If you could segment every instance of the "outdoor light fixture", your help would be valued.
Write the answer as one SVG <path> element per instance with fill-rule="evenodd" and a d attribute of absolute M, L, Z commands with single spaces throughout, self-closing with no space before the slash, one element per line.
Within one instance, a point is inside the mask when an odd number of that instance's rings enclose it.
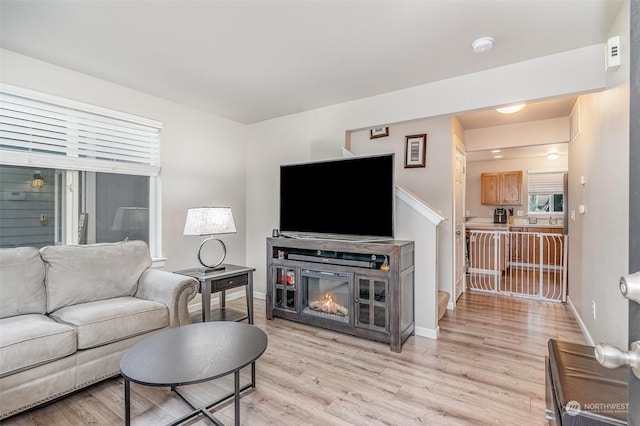
<path fill-rule="evenodd" d="M 232 213 L 231 208 L 227 207 L 199 207 L 188 209 L 183 235 L 188 236 L 207 236 L 223 234 L 236 233 L 236 229 Z M 203 266 L 202 271 L 206 272 L 226 269 L 220 266 L 226 257 L 226 247 L 223 241 L 213 237 L 209 237 L 201 243 L 197 253 L 198 262 Z M 218 241 L 222 247 L 222 255 L 218 262 L 212 265 L 205 263 L 202 259 L 201 252 L 204 245 L 211 240 Z"/>
<path fill-rule="evenodd" d="M 44 180 L 41 176 L 39 170 L 36 170 L 34 173 L 33 179 L 31 183 L 32 187 L 36 188 L 40 188 L 44 185 L 45 181 Z"/>

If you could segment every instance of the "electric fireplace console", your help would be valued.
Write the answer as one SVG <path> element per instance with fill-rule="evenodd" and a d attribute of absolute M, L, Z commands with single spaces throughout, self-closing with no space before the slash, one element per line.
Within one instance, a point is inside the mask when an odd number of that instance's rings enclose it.
<path fill-rule="evenodd" d="M 393 352 L 400 352 L 402 344 L 414 331 L 414 243 L 409 241 L 359 242 L 313 239 L 267 238 L 267 282 L 266 315 L 268 320 L 278 317 L 387 343 Z"/>

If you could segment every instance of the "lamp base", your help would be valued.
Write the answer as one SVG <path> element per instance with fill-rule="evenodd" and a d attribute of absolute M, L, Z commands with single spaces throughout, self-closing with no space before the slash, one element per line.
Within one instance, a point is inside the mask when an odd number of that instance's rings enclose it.
<path fill-rule="evenodd" d="M 202 274 L 205 274 L 213 272 L 222 271 L 226 269 L 226 267 L 224 266 L 212 267 L 208 267 L 202 266 L 197 268 L 198 272 Z"/>
<path fill-rule="evenodd" d="M 201 243 L 197 253 L 197 257 L 199 262 L 202 266 L 202 267 L 198 269 L 202 272 L 210 272 L 220 270 L 224 270 L 225 268 L 224 266 L 220 266 L 224 260 L 226 256 L 226 247 L 223 241 L 216 238 L 211 237 L 206 239 Z M 222 249 L 222 255 L 218 262 L 214 264 L 210 265 L 204 262 L 202 258 L 201 253 L 203 246 L 208 242 L 213 240 L 216 241 L 221 245 Z"/>

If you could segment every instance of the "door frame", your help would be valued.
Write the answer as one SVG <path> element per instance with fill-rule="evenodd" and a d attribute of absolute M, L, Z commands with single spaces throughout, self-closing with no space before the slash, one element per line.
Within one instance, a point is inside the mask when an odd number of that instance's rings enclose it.
<path fill-rule="evenodd" d="M 640 139 L 640 56 L 637 49 L 631 48 L 630 53 L 630 96 L 629 173 L 629 274 L 640 270 Z M 628 372 L 629 381 L 628 394 L 629 408 L 628 417 L 630 425 L 640 425 L 640 381 L 629 367 Z M 630 1 L 630 46 L 640 46 L 640 1 Z M 629 349 L 632 342 L 640 340 L 640 304 L 629 300 Z"/>

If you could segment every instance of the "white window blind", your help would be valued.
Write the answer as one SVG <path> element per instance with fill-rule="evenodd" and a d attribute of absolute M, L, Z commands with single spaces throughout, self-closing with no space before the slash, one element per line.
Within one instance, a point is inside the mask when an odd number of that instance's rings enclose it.
<path fill-rule="evenodd" d="M 159 158 L 161 123 L 152 120 L 25 90 L 2 84 L 0 91 L 0 163 L 15 165 L 35 165 L 60 169 L 120 173 L 153 176 L 158 175 L 160 170 Z"/>
<path fill-rule="evenodd" d="M 528 194 L 562 194 L 564 191 L 563 178 L 564 172 L 534 172 L 528 171 Z"/>

